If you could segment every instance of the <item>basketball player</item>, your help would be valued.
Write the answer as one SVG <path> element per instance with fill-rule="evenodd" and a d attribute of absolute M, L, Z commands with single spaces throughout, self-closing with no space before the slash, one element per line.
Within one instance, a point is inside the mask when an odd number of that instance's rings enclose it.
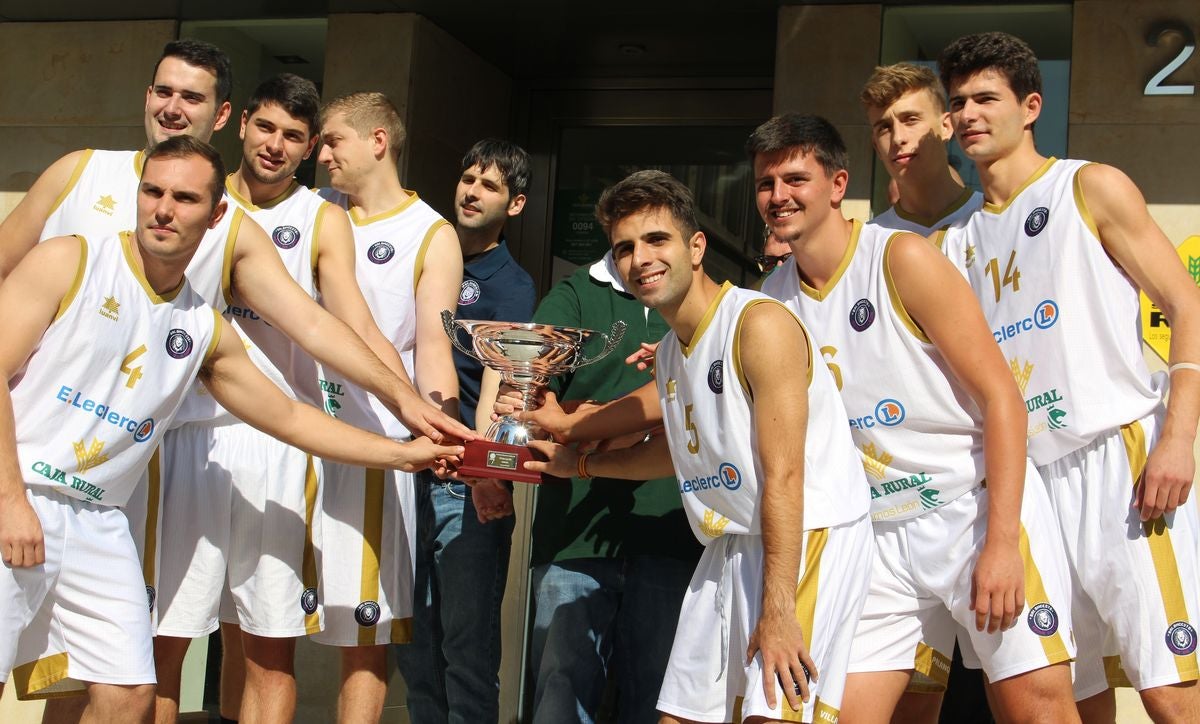
<path fill-rule="evenodd" d="M 846 148 L 835 128 L 820 117 L 788 114 L 768 120 L 751 135 L 746 147 L 753 163 L 758 210 L 776 235 L 789 243 L 794 256 L 764 282 L 763 293 L 782 302 L 810 326 L 839 388 L 870 484 L 876 549 L 870 591 L 855 637 L 842 714 L 854 722 L 889 722 L 911 678 L 925 690 L 944 688 L 957 631 L 961 625 L 983 662 L 998 720 L 1027 721 L 1040 715 L 1059 722 L 1078 719 L 1071 694 L 1069 574 L 1040 480 L 1025 456 L 1026 411 L 1016 386 L 964 279 L 924 237 L 846 219 L 839 210 L 848 183 Z"/>
<path fill-rule="evenodd" d="M 154 679 L 149 620 L 137 552 L 122 508 L 197 374 L 218 400 L 270 433 L 326 457 L 416 469 L 459 450 L 427 441 L 401 444 L 348 427 L 284 396 L 251 364 L 237 335 L 185 280 L 184 273 L 206 230 L 217 224 L 226 209 L 221 197 L 222 164 L 217 151 L 205 143 L 186 136 L 163 141 L 147 154 L 137 198 L 137 225 L 133 232 L 54 238 L 30 252 L 0 289 L 0 309 L 10 332 L 0 358 L 7 384 L 0 393 L 0 445 L 4 446 L 0 488 L 0 549 L 5 564 L 0 575 L 0 682 L 12 675 L 20 695 L 48 696 L 70 682 L 88 685 L 87 720 L 109 722 L 148 721 L 153 701 Z"/>
<path fill-rule="evenodd" d="M 527 468 L 562 476 L 647 478 L 676 472 L 693 532 L 706 548 L 686 596 L 659 704 L 663 722 L 837 720 L 852 631 L 865 595 L 871 549 L 866 484 L 843 418 L 844 412 L 831 377 L 800 322 L 783 306 L 755 292 L 717 284 L 705 275 L 702 263 L 707 241 L 696 225 L 691 191 L 666 173 L 647 171 L 634 173 L 602 194 L 596 214 L 609 236 L 616 264 L 625 284 L 644 304 L 660 311 L 673 330 L 658 347 L 656 379 L 667 434 L 619 451 L 579 455 L 570 449 L 541 441 L 531 443 L 551 461 L 526 463 Z M 801 360 L 786 374 L 778 374 L 779 355 Z"/>
<path fill-rule="evenodd" d="M 423 396 L 451 417 L 458 411 L 458 380 L 449 342 L 440 319 L 441 310 L 455 309 L 462 281 L 462 252 L 453 228 L 435 211 L 399 183 L 398 160 L 406 132 L 392 103 L 380 93 L 357 93 L 334 100 L 323 109 L 319 161 L 329 169 L 332 187 L 321 194 L 347 209 L 353 226 L 357 281 L 384 336 L 395 346 Z M 325 466 L 326 491 L 322 522 L 323 542 L 321 577 L 327 604 L 325 629 L 312 639 L 342 648 L 342 680 L 339 708 L 339 721 L 378 721 L 386 691 L 386 644 L 411 641 L 415 532 L 413 476 L 332 463 Z M 396 438 L 408 438 L 410 430 L 387 414 L 375 397 L 332 369 L 325 372 L 326 408 L 348 422 Z"/>
<path fill-rule="evenodd" d="M 897 185 L 900 200 L 870 222 L 891 229 L 909 231 L 923 236 L 972 214 L 982 206 L 982 194 L 968 189 L 952 174 L 948 161 L 947 145 L 953 133 L 947 109 L 944 90 L 933 71 L 925 67 L 907 63 L 876 67 L 859 95 L 871 128 L 872 145 L 877 156 Z"/>
<path fill-rule="evenodd" d="M 1034 145 L 1034 125 L 1042 111 L 1041 78 L 1035 55 L 1023 41 L 1001 32 L 961 37 L 944 50 L 939 63 L 956 137 L 979 171 L 986 202 L 981 212 L 946 231 L 943 250 L 966 274 L 1024 394 L 1029 415 L 1029 453 L 1045 481 L 1076 581 L 1073 617 L 1079 649 L 1074 691 L 1086 719 L 1112 721 L 1112 697 L 1105 690 L 1127 676 L 1155 721 L 1200 721 L 1200 700 L 1197 693 L 1196 625 L 1200 625 L 1195 505 L 1186 505 L 1195 469 L 1193 451 L 1200 401 L 1200 293 L 1148 212 L 1140 191 L 1124 173 L 1106 165 L 1041 157 Z M 1165 406 L 1161 376 L 1151 377 L 1144 362 L 1139 329 L 1139 288 L 1165 312 L 1174 330 L 1170 364 L 1171 399 Z"/>
<path fill-rule="evenodd" d="M 169 468 L 164 491 L 163 526 L 173 532 L 160 543 L 156 653 L 159 720 L 175 720 L 180 671 L 190 639 L 216 630 L 222 590 L 229 587 L 236 610 L 222 613 L 224 650 L 239 651 L 238 627 L 246 637 L 266 638 L 249 645 L 267 650 L 275 665 L 266 673 L 252 662 L 250 680 L 292 672 L 294 637 L 320 630 L 320 603 L 308 611 L 298 604 L 317 585 L 314 549 L 320 549 L 318 521 L 320 469 L 307 454 L 266 435 L 216 409 L 212 420 L 174 430 L 164 441 Z M 267 230 L 292 278 L 312 297 L 319 287 L 324 306 L 349 325 L 392 370 L 404 375 L 398 354 L 377 329 L 355 281 L 353 239 L 346 213 L 296 182 L 293 176 L 302 161 L 310 155 L 318 139 L 320 100 L 312 81 L 284 73 L 260 84 L 240 118 L 243 155 L 239 168 L 225 182 L 230 202 Z M 309 405 L 323 406 L 316 364 L 307 354 L 235 299 L 225 313 L 247 343 L 251 358 L 280 388 Z M 291 719 L 279 701 L 272 707 L 278 715 Z M 232 662 L 225 661 L 223 679 Z"/>

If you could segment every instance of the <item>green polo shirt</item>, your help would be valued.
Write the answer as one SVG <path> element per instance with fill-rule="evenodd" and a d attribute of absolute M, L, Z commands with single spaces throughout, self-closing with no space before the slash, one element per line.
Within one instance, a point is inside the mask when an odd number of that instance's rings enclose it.
<path fill-rule="evenodd" d="M 640 481 L 573 478 L 569 484 L 550 482 L 538 487 L 532 534 L 531 566 L 569 559 L 658 555 L 696 561 L 702 549 L 688 526 L 675 478 Z M 642 372 L 623 361 L 644 342 L 659 342 L 670 329 L 660 315 L 612 286 L 601 262 L 593 275 L 590 267 L 583 267 L 551 289 L 534 313 L 534 322 L 608 332 L 615 320 L 622 320 L 628 325 L 622 342 L 603 360 L 553 380 L 550 386 L 563 401 L 587 399 L 605 401 L 621 396 L 653 380 L 648 371 Z M 594 355 L 600 348 L 599 342 L 591 342 L 584 351 Z"/>

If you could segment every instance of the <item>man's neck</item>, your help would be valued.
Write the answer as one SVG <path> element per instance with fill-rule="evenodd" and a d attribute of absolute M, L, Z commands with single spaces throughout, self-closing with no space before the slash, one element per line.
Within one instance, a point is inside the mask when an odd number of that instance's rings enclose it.
<path fill-rule="evenodd" d="M 281 181 L 269 184 L 259 181 L 253 174 L 247 173 L 243 163 L 229 178 L 229 182 L 233 189 L 243 198 L 258 206 L 280 196 L 290 188 L 294 180 L 290 175 Z"/>
<path fill-rule="evenodd" d="M 702 269 L 694 274 L 691 286 L 683 299 L 678 305 L 659 307 L 659 313 L 685 345 L 691 343 L 699 325 L 722 287 L 706 275 Z"/>
<path fill-rule="evenodd" d="M 1001 205 L 1008 201 L 1027 180 L 1048 160 L 1039 154 L 1031 139 L 1012 153 L 988 162 L 976 163 L 986 202 L 990 204 Z"/>
<path fill-rule="evenodd" d="M 456 225 L 455 230 L 461 246 L 464 259 L 476 256 L 497 247 L 500 243 L 502 228 L 469 229 Z"/>
<path fill-rule="evenodd" d="M 898 210 L 911 217 L 926 220 L 937 221 L 944 217 L 952 206 L 962 198 L 964 191 L 964 186 L 955 180 L 949 172 L 947 164 L 942 163 L 935 178 L 921 179 L 909 177 L 897 178 L 897 184 L 900 194 L 900 199 L 896 205 Z"/>
<path fill-rule="evenodd" d="M 363 218 L 371 217 L 392 210 L 404 202 L 413 195 L 403 188 L 394 169 L 390 169 L 389 172 L 373 174 L 364 179 L 356 188 L 348 192 L 352 208 Z"/>
<path fill-rule="evenodd" d="M 854 226 L 852 221 L 845 218 L 840 211 L 835 209 L 822 225 L 800 239 L 789 242 L 802 280 L 815 289 L 821 289 L 838 269 L 849 245 Z"/>
<path fill-rule="evenodd" d="M 177 264 L 159 259 L 150 254 L 144 252 L 140 241 L 134 233 L 129 245 L 133 256 L 132 262 L 139 266 L 147 282 L 155 293 L 161 296 L 175 290 L 182 282 L 187 264 Z"/>

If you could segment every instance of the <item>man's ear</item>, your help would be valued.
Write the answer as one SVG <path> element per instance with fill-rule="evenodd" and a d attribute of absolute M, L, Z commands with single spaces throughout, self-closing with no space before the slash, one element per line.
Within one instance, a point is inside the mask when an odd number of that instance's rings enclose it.
<path fill-rule="evenodd" d="M 232 112 L 232 107 L 229 101 L 225 101 L 217 107 L 213 128 L 214 132 L 221 130 L 227 124 Z"/>
<path fill-rule="evenodd" d="M 832 186 L 831 191 L 831 204 L 836 206 L 842 201 L 848 189 L 849 172 L 844 169 L 840 169 L 830 176 Z"/>
<path fill-rule="evenodd" d="M 510 199 L 506 214 L 511 217 L 515 217 L 521 213 L 527 199 L 524 194 L 518 194 Z"/>
<path fill-rule="evenodd" d="M 1024 114 L 1024 126 L 1030 129 L 1039 117 L 1042 109 L 1043 101 L 1042 95 L 1036 92 L 1032 92 L 1021 101 Z"/>
<path fill-rule="evenodd" d="M 215 206 L 211 215 L 208 227 L 211 229 L 215 228 L 227 211 L 228 205 L 223 197 Z"/>
<path fill-rule="evenodd" d="M 688 241 L 692 264 L 695 268 L 701 265 L 707 246 L 707 239 L 702 231 L 696 231 Z"/>

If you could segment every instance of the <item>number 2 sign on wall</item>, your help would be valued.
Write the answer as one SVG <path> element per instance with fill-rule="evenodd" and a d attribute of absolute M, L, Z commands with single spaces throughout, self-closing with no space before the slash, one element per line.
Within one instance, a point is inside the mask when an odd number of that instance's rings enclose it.
<path fill-rule="evenodd" d="M 1168 78 L 1191 58 L 1196 48 L 1195 35 L 1189 27 L 1178 21 L 1155 24 L 1147 34 L 1146 39 L 1148 45 L 1154 48 L 1164 44 L 1173 45 L 1170 41 L 1176 37 L 1182 40 L 1176 55 L 1151 76 L 1144 89 L 1144 95 L 1151 96 L 1174 95 L 1195 95 L 1195 84 L 1165 84 Z"/>

